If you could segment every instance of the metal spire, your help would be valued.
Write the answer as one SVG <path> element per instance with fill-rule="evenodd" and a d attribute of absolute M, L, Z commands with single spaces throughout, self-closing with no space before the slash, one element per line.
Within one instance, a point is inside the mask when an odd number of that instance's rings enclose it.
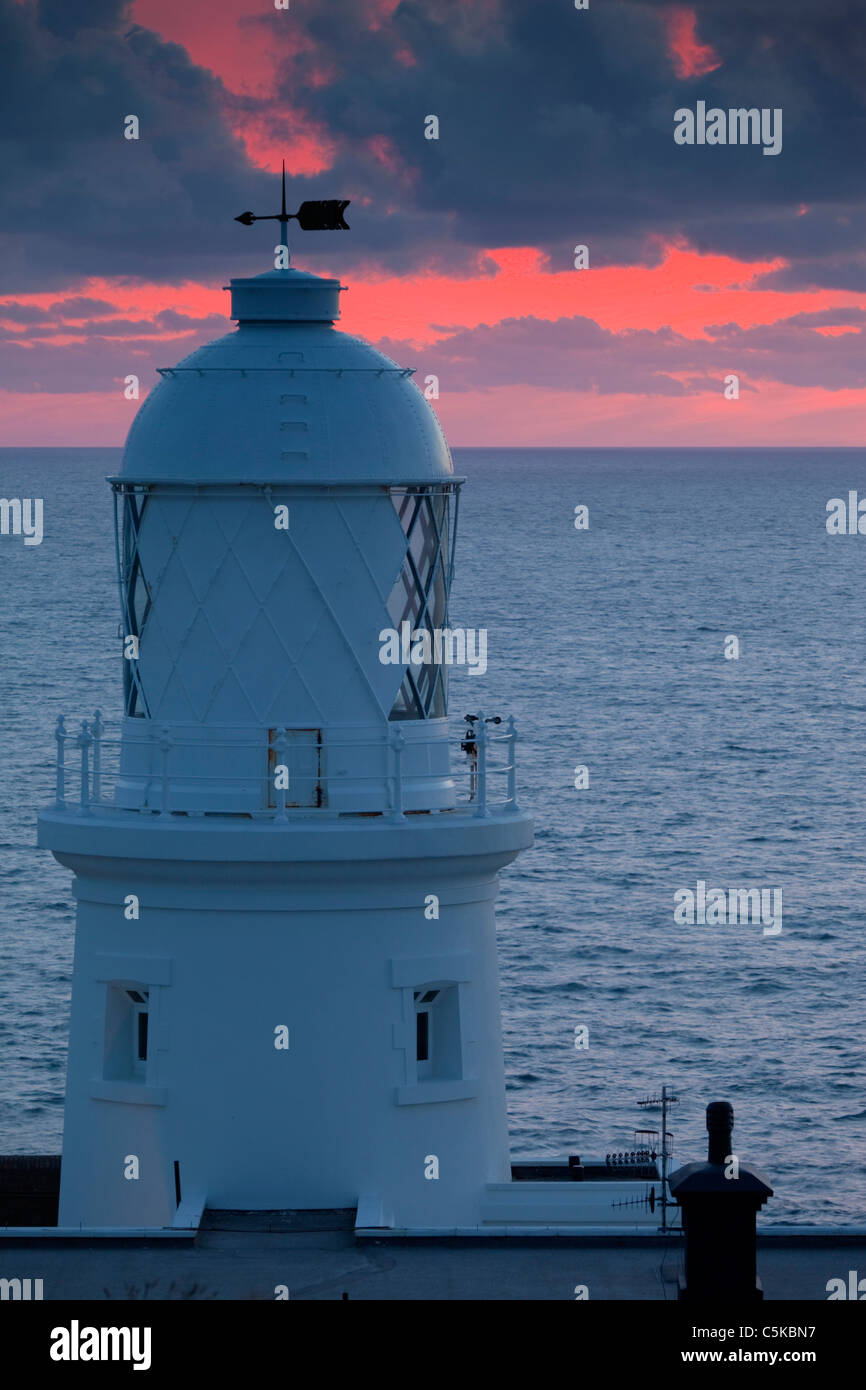
<path fill-rule="evenodd" d="M 277 220 L 280 224 L 281 244 L 288 248 L 288 224 L 290 220 L 297 220 L 304 231 L 331 230 L 349 230 L 343 215 L 351 200 L 312 200 L 303 202 L 296 213 L 288 214 L 286 202 L 286 183 L 285 160 L 282 160 L 282 189 L 281 210 L 279 214 L 257 215 L 247 210 L 234 219 L 248 227 L 258 220 Z"/>

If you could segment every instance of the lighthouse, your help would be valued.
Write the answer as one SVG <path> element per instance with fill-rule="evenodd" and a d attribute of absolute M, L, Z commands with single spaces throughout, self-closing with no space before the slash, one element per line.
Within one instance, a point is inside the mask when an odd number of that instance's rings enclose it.
<path fill-rule="evenodd" d="M 499 872 L 532 842 L 531 819 L 516 805 L 514 721 L 473 708 L 460 736 L 448 707 L 448 668 L 467 648 L 447 618 L 460 486 L 438 421 L 406 369 L 338 328 L 340 282 L 290 267 L 284 195 L 277 268 L 230 284 L 233 330 L 163 372 L 131 427 L 114 493 L 124 708 L 58 723 L 57 802 L 39 815 L 39 842 L 73 873 L 77 912 L 59 1220 L 61 1228 L 172 1228 L 186 1209 L 356 1209 L 362 1228 L 420 1231 L 478 1227 L 487 1193 L 510 1181 L 494 908 Z M 341 229 L 344 204 L 305 204 L 297 219 L 309 229 Z"/>

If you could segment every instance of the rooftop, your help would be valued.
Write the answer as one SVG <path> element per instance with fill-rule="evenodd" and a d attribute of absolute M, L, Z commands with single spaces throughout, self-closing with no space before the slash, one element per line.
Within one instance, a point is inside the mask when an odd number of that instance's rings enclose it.
<path fill-rule="evenodd" d="M 587 1285 L 590 1300 L 675 1301 L 683 1255 L 679 1236 L 664 1246 L 654 1237 L 594 1239 L 562 1237 L 553 1244 L 495 1238 L 485 1243 L 395 1244 L 384 1240 L 358 1244 L 349 1230 L 341 1229 L 337 1212 L 329 1230 L 283 1231 L 218 1229 L 221 1213 L 209 1213 L 211 1228 L 201 1232 L 196 1245 L 186 1249 L 149 1247 L 54 1248 L 40 1245 L 37 1262 L 46 1300 L 167 1299 L 274 1300 L 277 1286 L 287 1286 L 291 1300 L 363 1300 L 367 1301 L 574 1300 L 576 1284 Z M 835 1244 L 818 1244 L 806 1234 L 797 1240 L 766 1234 L 759 1241 L 758 1268 L 766 1300 L 825 1301 L 827 1281 L 845 1276 L 850 1268 L 866 1269 L 866 1237 L 861 1232 L 858 1244 L 848 1244 L 841 1231 Z M 35 1268 L 33 1250 L 16 1261 L 23 1274 Z M 7 1266 L 15 1242 L 6 1240 Z"/>

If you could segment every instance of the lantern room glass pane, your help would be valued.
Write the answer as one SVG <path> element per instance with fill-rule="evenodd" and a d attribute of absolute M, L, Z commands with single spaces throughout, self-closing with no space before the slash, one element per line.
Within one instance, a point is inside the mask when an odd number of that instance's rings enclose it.
<path fill-rule="evenodd" d="M 409 622 L 413 632 L 427 630 L 431 637 L 431 657 L 433 653 L 433 633 L 447 626 L 451 510 L 449 492 L 445 488 L 392 489 L 392 500 L 407 539 L 407 547 L 401 572 L 388 599 L 387 608 L 393 625 L 399 634 L 402 623 Z M 447 711 L 446 674 L 442 665 L 432 661 L 411 666 L 407 672 L 390 714 L 393 720 L 444 717 Z"/>
<path fill-rule="evenodd" d="M 142 635 L 151 607 L 151 588 L 144 573 L 138 546 L 138 539 L 148 499 L 147 492 L 136 492 L 134 488 L 116 488 L 116 504 L 121 510 L 120 522 L 115 514 L 120 554 L 120 579 L 123 620 L 123 637 Z M 124 658 L 123 667 L 126 714 L 143 716 L 141 693 L 134 662 Z"/>
<path fill-rule="evenodd" d="M 394 703 L 390 716 L 391 720 L 406 719 L 424 719 L 424 712 L 416 693 L 409 673 L 407 672 Z"/>
<path fill-rule="evenodd" d="M 430 574 L 435 563 L 438 546 L 438 535 L 429 498 L 423 498 L 424 504 L 418 508 L 410 536 L 410 549 L 418 574 L 423 577 Z"/>
<path fill-rule="evenodd" d="M 419 593 L 414 577 L 405 564 L 388 600 L 388 611 L 395 628 L 399 631 L 401 622 L 407 620 L 415 626 L 423 605 L 423 595 Z"/>

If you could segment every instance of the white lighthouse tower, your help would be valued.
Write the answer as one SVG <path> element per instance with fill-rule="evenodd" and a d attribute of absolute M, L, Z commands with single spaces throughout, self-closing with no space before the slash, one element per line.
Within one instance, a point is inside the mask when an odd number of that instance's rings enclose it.
<path fill-rule="evenodd" d="M 442 430 L 408 372 L 362 341 L 336 331 L 340 283 L 292 268 L 231 281 L 233 331 L 164 372 L 131 429 L 115 492 L 125 688 L 123 717 L 59 727 L 58 804 L 40 816 L 40 842 L 74 872 L 77 918 L 59 1224 L 64 1227 L 170 1228 L 182 1203 L 247 1210 L 359 1207 L 359 1225 L 414 1230 L 476 1227 L 488 1187 L 510 1181 L 494 914 L 498 870 L 531 843 L 531 821 L 514 802 L 514 725 L 476 719 L 462 743 L 449 737 L 446 660 L 382 662 L 383 632 L 431 633 L 431 644 L 460 659 L 460 634 L 449 636 L 447 610 L 459 487 Z"/>

